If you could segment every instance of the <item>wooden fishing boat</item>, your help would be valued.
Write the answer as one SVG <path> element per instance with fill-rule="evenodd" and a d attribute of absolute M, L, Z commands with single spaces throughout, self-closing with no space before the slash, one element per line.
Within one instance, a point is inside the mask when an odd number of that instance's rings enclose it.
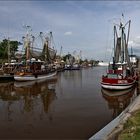
<path fill-rule="evenodd" d="M 40 80 L 44 80 L 42 79 L 48 80 L 55 76 L 56 76 L 57 72 L 55 69 L 50 69 L 46 70 L 48 69 L 44 70 L 40 69 L 35 69 L 34 71 L 31 69 L 32 65 L 41 65 L 38 63 L 42 63 L 40 62 L 32 62 L 34 63 L 30 65 L 30 69 L 28 66 L 28 69 L 23 69 L 22 67 L 22 71 L 17 71 L 15 75 L 14 74 L 14 79 L 17 81 L 29 81 Z"/>
<path fill-rule="evenodd" d="M 35 84 L 37 83 L 41 84 L 39 83 L 48 83 L 48 85 L 52 83 L 56 83 L 57 79 L 57 76 L 52 77 L 54 78 L 51 77 L 51 79 L 44 79 L 46 78 L 36 80 L 28 81 L 24 81 L 20 82 L 16 81 L 14 83 L 14 87 L 20 88 L 21 87 L 30 87 Z"/>
<path fill-rule="evenodd" d="M 121 21 L 119 27 L 120 33 L 120 37 L 119 34 L 117 32 L 117 27 L 115 24 L 114 29 L 114 53 L 113 62 L 111 63 L 109 63 L 107 74 L 102 76 L 102 79 L 101 86 L 104 88 L 112 90 L 122 90 L 130 88 L 135 84 L 137 78 L 136 73 L 133 68 L 130 62 L 130 60 L 128 52 L 128 43 L 129 37 L 130 25 L 131 21 L 130 20 L 124 25 Z M 128 26 L 128 31 L 127 38 L 125 32 L 125 31 L 127 24 Z"/>
<path fill-rule="evenodd" d="M 17 81 L 31 81 L 45 79 L 50 79 L 56 75 L 57 73 L 57 72 L 54 67 L 53 69 L 53 65 L 52 63 L 56 55 L 56 51 L 52 48 L 49 45 L 49 40 L 52 36 L 52 32 L 50 32 L 50 37 L 45 38 L 45 40 L 42 53 L 41 52 L 37 53 L 37 51 L 33 51 L 33 45 L 31 48 L 31 44 L 34 44 L 30 42 L 34 41 L 30 39 L 32 37 L 27 30 L 27 34 L 24 41 L 25 41 L 24 43 L 26 50 L 25 52 L 26 56 L 25 64 L 19 68 L 19 69 L 14 75 L 14 79 Z M 38 57 L 37 55 L 38 54 Z"/>

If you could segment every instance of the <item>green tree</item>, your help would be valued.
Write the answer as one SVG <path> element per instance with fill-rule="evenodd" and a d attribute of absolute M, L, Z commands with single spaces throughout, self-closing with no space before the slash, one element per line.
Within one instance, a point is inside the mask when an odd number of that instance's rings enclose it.
<path fill-rule="evenodd" d="M 11 41 L 7 39 L 5 39 L 1 42 L 0 43 L 0 59 L 7 59 L 8 57 L 8 45 L 10 48 L 10 55 L 9 53 L 10 57 L 10 58 L 14 58 L 15 52 L 17 51 L 19 42 L 17 41 Z"/>

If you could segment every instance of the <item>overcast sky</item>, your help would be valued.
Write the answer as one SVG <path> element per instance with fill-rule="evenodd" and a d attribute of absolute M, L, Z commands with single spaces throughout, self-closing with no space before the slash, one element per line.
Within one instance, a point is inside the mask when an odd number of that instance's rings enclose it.
<path fill-rule="evenodd" d="M 83 59 L 88 58 L 88 59 L 109 60 L 111 56 L 113 45 L 112 36 L 113 38 L 113 29 L 114 23 L 118 23 L 121 16 L 123 12 L 124 16 L 124 20 L 127 22 L 131 18 L 131 25 L 130 36 L 129 47 L 133 46 L 133 51 L 135 54 L 140 56 L 140 2 L 138 1 L 88 1 L 84 0 L 80 1 L 53 1 L 41 1 L 31 0 L 19 1 L 0 1 L 0 41 L 5 37 L 9 37 L 13 40 L 15 39 L 21 41 L 26 31 L 23 27 L 23 25 L 30 25 L 32 28 L 32 33 L 34 36 L 38 36 L 40 31 L 46 33 L 52 30 L 56 49 L 59 54 L 61 46 L 63 47 L 63 54 L 72 53 L 76 50 L 77 54 L 81 51 Z"/>

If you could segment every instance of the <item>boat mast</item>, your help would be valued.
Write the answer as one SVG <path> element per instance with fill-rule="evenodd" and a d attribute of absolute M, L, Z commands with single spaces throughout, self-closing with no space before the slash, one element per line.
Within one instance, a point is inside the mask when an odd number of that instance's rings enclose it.
<path fill-rule="evenodd" d="M 27 32 L 26 30 L 26 37 L 24 39 L 24 44 L 26 51 L 26 60 L 29 60 L 30 58 L 30 43 L 31 45 L 30 36 L 31 36 L 30 31 L 32 30 L 30 26 L 27 25 L 23 27 L 26 28 Z"/>
<path fill-rule="evenodd" d="M 30 52 L 31 42 L 31 38 L 30 40 L 31 36 L 34 42 L 34 40 L 30 32 L 32 31 L 31 27 L 27 25 L 24 25 L 26 26 L 22 26 L 26 29 L 26 35 L 27 36 L 23 37 L 25 52 L 26 58 L 25 62 L 27 67 L 28 63 L 27 65 L 27 60 L 31 59 L 30 58 Z"/>
<path fill-rule="evenodd" d="M 116 43 L 115 34 L 116 26 L 114 26 L 114 50 L 113 63 L 113 68 L 114 70 L 115 62 L 115 49 L 116 45 L 115 47 Z"/>
<path fill-rule="evenodd" d="M 121 34 L 121 63 L 125 62 L 124 61 L 124 56 L 125 58 L 124 53 L 125 53 L 124 50 L 124 39 L 125 41 L 124 36 L 124 27 L 122 23 L 123 22 L 120 22 L 120 26 Z"/>
<path fill-rule="evenodd" d="M 46 39 L 45 42 L 45 62 L 49 63 L 48 52 L 48 46 L 49 42 L 48 37 L 44 38 Z"/>
<path fill-rule="evenodd" d="M 62 56 L 62 51 L 63 47 L 61 45 L 60 52 L 60 59 Z"/>
<path fill-rule="evenodd" d="M 10 41 L 8 36 L 8 47 L 7 45 L 8 49 L 8 63 L 10 63 Z"/>
<path fill-rule="evenodd" d="M 63 50 L 63 47 L 61 45 L 60 52 L 59 59 L 59 63 L 61 63 Z"/>
<path fill-rule="evenodd" d="M 56 55 L 56 50 L 55 52 L 54 47 L 52 48 L 51 46 L 53 42 L 53 38 L 52 33 L 51 31 L 47 36 L 44 36 L 42 32 L 40 32 L 40 36 L 44 45 L 43 44 L 43 49 L 42 53 L 44 61 L 49 64 L 50 63 L 52 63 Z M 53 59 L 51 55 L 53 54 L 54 53 Z"/>
<path fill-rule="evenodd" d="M 49 33 L 49 37 L 48 44 L 49 42 L 48 47 L 48 59 L 50 63 L 54 63 L 53 62 L 56 56 L 56 50 L 54 49 L 55 45 L 53 37 L 52 32 Z"/>
<path fill-rule="evenodd" d="M 32 49 L 32 53 L 33 55 L 33 50 L 35 38 L 36 37 L 32 36 L 32 42 L 31 49 L 32 47 L 31 51 Z"/>
<path fill-rule="evenodd" d="M 128 27 L 128 31 L 126 45 L 126 59 L 128 63 L 128 66 L 131 67 L 129 54 L 128 53 L 128 44 L 129 38 L 130 28 L 131 20 L 129 20 L 128 23 L 129 24 Z M 127 23 L 126 22 L 126 24 L 127 24 Z"/>
<path fill-rule="evenodd" d="M 120 43 L 120 39 L 118 37 L 116 26 L 114 26 L 114 56 L 113 60 L 114 58 L 114 63 L 118 63 L 119 61 L 119 53 Z"/>
<path fill-rule="evenodd" d="M 129 20 L 124 26 L 121 20 L 120 24 L 121 36 L 121 63 L 126 62 L 127 62 L 127 65 L 130 66 L 130 61 L 128 51 L 128 44 L 129 38 L 130 26 L 131 20 Z M 126 40 L 126 35 L 124 31 L 127 24 L 129 24 L 128 27 L 127 39 Z M 124 17 L 122 13 L 122 19 Z"/>
<path fill-rule="evenodd" d="M 128 21 L 129 26 L 128 24 L 128 29 L 127 42 L 126 41 L 127 45 L 128 46 L 129 37 L 130 29 L 131 20 Z M 127 24 L 127 23 L 126 22 L 126 24 Z"/>
<path fill-rule="evenodd" d="M 42 33 L 44 32 L 40 32 L 40 36 L 42 41 L 43 49 L 42 53 L 44 61 L 46 62 L 44 63 L 48 63 L 49 62 L 48 57 L 48 50 L 49 38 L 48 37 L 44 37 L 46 36 Z"/>

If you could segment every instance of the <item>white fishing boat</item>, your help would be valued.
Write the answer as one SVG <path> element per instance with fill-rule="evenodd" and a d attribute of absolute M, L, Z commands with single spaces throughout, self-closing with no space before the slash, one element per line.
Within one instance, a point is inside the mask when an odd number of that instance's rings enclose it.
<path fill-rule="evenodd" d="M 49 83 L 53 83 L 57 81 L 57 76 L 53 76 L 53 78 L 51 77 L 46 79 L 46 78 L 39 79 L 33 80 L 25 80 L 24 82 L 24 78 L 22 82 L 15 81 L 14 84 L 14 86 L 18 88 L 19 87 L 30 87 L 35 84 L 38 83 L 43 83 L 44 82 Z"/>
<path fill-rule="evenodd" d="M 52 38 L 52 32 L 50 32 L 50 37 L 45 38 L 45 40 L 42 52 L 38 53 L 37 52 L 36 50 L 36 54 L 35 53 L 33 50 L 33 45 L 31 48 L 31 45 L 34 39 L 31 34 L 30 35 L 28 31 L 27 32 L 26 36 L 24 40 L 26 59 L 26 64 L 20 67 L 20 69 L 15 73 L 14 78 L 17 81 L 31 81 L 45 79 L 50 79 L 55 76 L 56 76 L 57 72 L 56 71 L 53 67 L 53 64 L 51 63 L 54 59 L 56 55 L 56 51 L 48 45 L 50 44 L 49 42 L 50 40 L 48 39 Z M 35 56 L 37 56 L 37 58 L 36 59 Z M 39 56 L 35 55 L 38 54 L 38 55 Z M 34 58 L 31 57 L 33 57 L 34 55 Z"/>
<path fill-rule="evenodd" d="M 40 80 L 44 80 L 42 79 L 48 80 L 53 79 L 51 78 L 57 75 L 57 72 L 55 71 L 51 72 L 45 73 L 41 72 L 43 73 L 32 73 L 26 72 L 28 73 L 24 72 L 22 74 L 22 72 L 18 74 L 19 73 L 15 74 L 14 79 L 17 81 L 29 81 Z"/>

